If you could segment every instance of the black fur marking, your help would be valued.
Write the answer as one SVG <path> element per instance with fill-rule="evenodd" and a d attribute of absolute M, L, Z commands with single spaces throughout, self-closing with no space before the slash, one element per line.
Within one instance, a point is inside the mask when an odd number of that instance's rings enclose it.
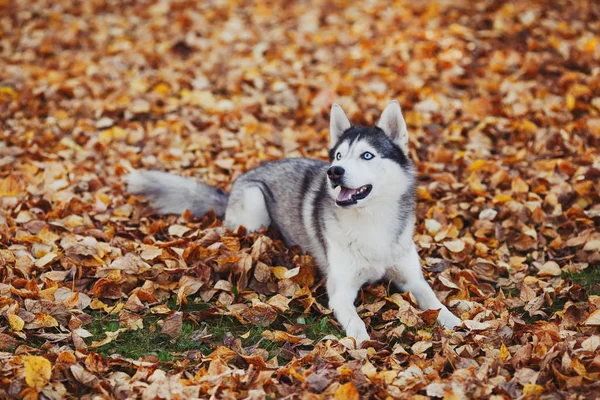
<path fill-rule="evenodd" d="M 265 197 L 266 201 L 267 201 L 268 205 L 273 204 L 276 202 L 275 198 L 273 193 L 266 183 L 264 181 L 252 179 L 253 180 L 247 180 L 247 182 L 256 183 L 259 188 Z"/>
<path fill-rule="evenodd" d="M 409 186 L 404 194 L 400 198 L 398 204 L 399 207 L 398 212 L 399 226 L 398 224 L 397 237 L 401 236 L 403 232 L 404 232 L 411 217 L 415 215 L 416 203 L 416 181 Z"/>
<path fill-rule="evenodd" d="M 246 182 L 251 182 L 256 184 L 261 191 L 265 199 L 267 212 L 271 221 L 270 226 L 281 232 L 280 227 L 276 223 L 274 217 L 273 219 L 272 211 L 276 202 L 274 195 L 272 191 L 264 181 L 253 179 L 251 179 Z"/>
<path fill-rule="evenodd" d="M 365 140 L 376 150 L 381 157 L 390 159 L 403 167 L 408 167 L 411 163 L 406 154 L 385 134 L 383 130 L 376 126 L 368 127 L 352 126 L 343 133 L 338 141 L 329 153 L 330 162 L 333 162 L 338 148 L 342 143 L 347 142 L 351 145 L 351 144 L 360 139 Z"/>
<path fill-rule="evenodd" d="M 314 175 L 315 175 L 313 170 L 311 169 L 307 169 L 306 174 L 304 175 L 300 190 L 301 200 L 301 204 L 303 204 L 305 200 L 305 198 L 310 186 L 313 181 Z"/>
<path fill-rule="evenodd" d="M 315 195 L 312 206 L 312 224 L 315 231 L 317 235 L 318 242 L 322 247 L 326 258 L 327 256 L 327 246 L 325 240 L 323 229 L 324 222 L 323 220 L 324 202 L 327 198 L 327 181 L 324 177 L 319 187 L 318 191 Z"/>

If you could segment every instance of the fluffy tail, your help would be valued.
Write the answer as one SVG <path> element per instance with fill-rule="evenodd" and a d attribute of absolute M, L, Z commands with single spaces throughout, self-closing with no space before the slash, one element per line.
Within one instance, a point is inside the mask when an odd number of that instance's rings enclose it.
<path fill-rule="evenodd" d="M 194 179 L 158 171 L 135 171 L 125 177 L 128 187 L 128 191 L 136 195 L 141 195 L 148 198 L 156 211 L 161 214 L 181 214 L 188 208 L 194 216 L 202 216 L 213 208 L 218 217 L 224 216 L 228 200 L 228 195 L 219 189 L 209 186 Z"/>

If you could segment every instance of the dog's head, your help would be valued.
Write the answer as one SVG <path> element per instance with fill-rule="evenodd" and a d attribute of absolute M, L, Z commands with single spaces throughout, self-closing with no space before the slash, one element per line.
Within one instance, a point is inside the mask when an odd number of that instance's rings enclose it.
<path fill-rule="evenodd" d="M 329 154 L 331 165 L 327 172 L 330 185 L 330 191 L 339 207 L 363 207 L 369 203 L 375 204 L 377 200 L 396 200 L 412 186 L 413 178 L 413 166 L 408 154 L 408 132 L 398 101 L 391 101 L 383 112 L 377 125 L 370 127 L 353 126 L 340 106 L 335 103 L 332 107 L 330 121 L 330 150 Z"/>

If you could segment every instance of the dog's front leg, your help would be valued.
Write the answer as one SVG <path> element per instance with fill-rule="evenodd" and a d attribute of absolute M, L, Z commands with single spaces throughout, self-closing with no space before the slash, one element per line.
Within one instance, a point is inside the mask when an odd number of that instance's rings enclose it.
<path fill-rule="evenodd" d="M 370 339 L 364 323 L 360 318 L 354 305 L 354 301 L 359 290 L 362 284 L 353 274 L 348 272 L 345 267 L 341 266 L 332 266 L 327 277 L 327 290 L 329 298 L 329 308 L 333 310 L 337 321 L 341 324 L 345 331 L 347 336 L 355 338 L 358 347 L 364 341 Z"/>
<path fill-rule="evenodd" d="M 403 291 L 410 291 L 415 297 L 421 310 L 436 309 L 440 309 L 438 320 L 444 327 L 451 329 L 462 324 L 462 321 L 448 310 L 446 306 L 441 303 L 433 290 L 425 280 L 421 270 L 420 260 L 414 244 L 411 249 L 407 252 L 405 256 L 398 260 L 397 264 L 389 270 L 387 276 Z"/>

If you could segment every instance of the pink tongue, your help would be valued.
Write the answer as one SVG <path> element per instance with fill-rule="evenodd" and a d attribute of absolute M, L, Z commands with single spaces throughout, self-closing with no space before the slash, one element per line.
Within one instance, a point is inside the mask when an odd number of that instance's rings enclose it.
<path fill-rule="evenodd" d="M 346 188 L 342 187 L 340 192 L 338 195 L 337 200 L 340 201 L 346 201 L 351 199 L 351 195 L 356 193 L 358 190 L 359 189 L 354 189 Z"/>

